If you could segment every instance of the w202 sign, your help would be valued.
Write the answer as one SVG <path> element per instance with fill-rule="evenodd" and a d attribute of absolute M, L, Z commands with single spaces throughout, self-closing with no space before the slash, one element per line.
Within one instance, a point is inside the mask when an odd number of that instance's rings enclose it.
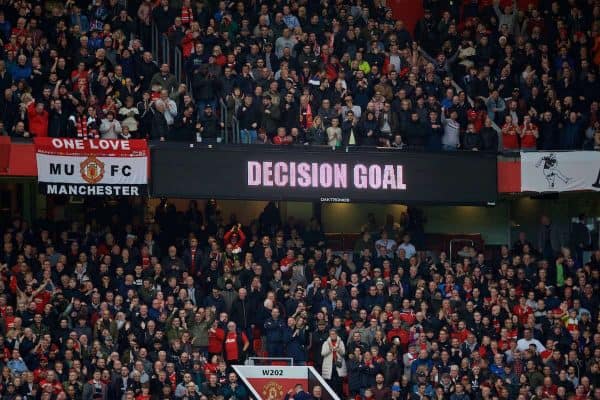
<path fill-rule="evenodd" d="M 521 188 L 523 192 L 553 192 L 576 191 L 600 191 L 600 152 L 592 151 L 576 151 L 572 152 L 521 152 Z"/>
<path fill-rule="evenodd" d="M 148 149 L 145 140 L 132 140 L 126 141 L 101 139 L 97 140 L 58 138 L 36 138 L 35 140 L 39 187 L 42 193 L 47 194 L 86 196 L 126 196 L 141 195 L 147 193 L 148 174 Z"/>

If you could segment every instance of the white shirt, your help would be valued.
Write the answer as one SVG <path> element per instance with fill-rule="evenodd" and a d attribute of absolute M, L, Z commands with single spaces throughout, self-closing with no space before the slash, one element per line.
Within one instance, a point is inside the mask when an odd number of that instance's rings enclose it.
<path fill-rule="evenodd" d="M 381 246 L 385 248 L 389 256 L 390 254 L 391 256 L 393 248 L 397 245 L 396 244 L 395 240 L 391 239 L 380 239 L 375 242 L 376 247 L 377 246 Z"/>
<path fill-rule="evenodd" d="M 517 340 L 517 349 L 522 352 L 528 350 L 530 345 L 534 344 L 538 352 L 542 352 L 546 350 L 546 349 L 539 340 L 535 339 L 532 339 L 528 340 L 524 338 Z"/>
<path fill-rule="evenodd" d="M 414 245 L 410 243 L 402 243 L 398 246 L 398 250 L 402 249 L 405 251 L 406 257 L 407 259 L 415 255 L 416 253 L 416 249 Z"/>
<path fill-rule="evenodd" d="M 166 99 L 168 100 L 164 100 L 165 106 L 165 108 L 164 115 L 168 126 L 172 126 L 174 122 L 174 120 L 177 115 L 177 107 L 176 103 L 172 100 L 170 99 Z"/>

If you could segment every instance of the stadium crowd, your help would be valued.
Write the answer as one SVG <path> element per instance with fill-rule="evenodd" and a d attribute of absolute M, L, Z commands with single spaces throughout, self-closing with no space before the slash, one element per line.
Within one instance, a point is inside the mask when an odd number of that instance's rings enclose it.
<path fill-rule="evenodd" d="M 26 0 L 5 1 L 0 7 L 0 85 L 1 133 L 16 137 L 145 138 L 157 140 L 221 142 L 226 132 L 228 142 L 346 146 L 372 146 L 440 150 L 595 149 L 600 149 L 597 72 L 600 61 L 598 26 L 600 7 L 595 1 L 507 0 L 424 1 L 424 16 L 410 33 L 401 20 L 395 20 L 383 0 L 259 1 L 174 0 L 31 2 Z M 153 45 L 153 28 L 168 39 L 170 52 L 179 47 L 183 56 L 181 70 L 174 74 L 173 65 L 156 63 L 163 53 L 162 42 Z"/>
<path fill-rule="evenodd" d="M 142 223 L 134 208 L 94 208 L 83 221 L 29 223 L 19 217 L 3 228 L 0 264 L 0 391 L 2 399 L 136 399 L 249 399 L 250 393 L 230 368 L 250 356 L 293 357 L 295 365 L 314 365 L 342 399 L 383 400 L 600 399 L 600 356 L 599 307 L 600 249 L 584 260 L 583 251 L 591 249 L 590 234 L 582 218 L 564 236 L 547 216 L 541 218 L 537 239 L 520 234 L 516 242 L 488 258 L 481 249 L 465 248 L 450 262 L 446 252 L 431 252 L 424 248 L 420 213 L 414 208 L 398 218 L 388 216 L 383 224 L 370 214 L 352 250 L 334 253 L 315 218 L 305 224 L 292 218 L 282 221 L 275 203 L 269 203 L 259 217 L 247 226 L 240 225 L 233 214 L 228 221 L 213 199 L 202 209 L 192 200 L 187 210 L 178 210 L 165 199 L 157 206 L 152 221 Z M 319 400 L 319 391 L 308 393 L 286 393 L 286 399 Z"/>

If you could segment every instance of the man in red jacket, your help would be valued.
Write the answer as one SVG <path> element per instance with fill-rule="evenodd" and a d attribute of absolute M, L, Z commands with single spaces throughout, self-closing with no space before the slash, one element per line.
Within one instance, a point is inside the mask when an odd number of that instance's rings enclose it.
<path fill-rule="evenodd" d="M 410 340 L 409 332 L 401 327 L 401 321 L 398 319 L 394 319 L 392 322 L 392 328 L 387 334 L 388 343 L 392 343 L 394 338 L 398 337 L 399 338 L 402 349 L 406 349 L 407 346 Z"/>
<path fill-rule="evenodd" d="M 49 116 L 48 112 L 44 108 L 44 104 L 41 102 L 36 103 L 35 101 L 31 101 L 31 103 L 27 107 L 27 112 L 29 123 L 29 130 L 32 136 L 37 137 L 48 137 L 48 124 Z"/>

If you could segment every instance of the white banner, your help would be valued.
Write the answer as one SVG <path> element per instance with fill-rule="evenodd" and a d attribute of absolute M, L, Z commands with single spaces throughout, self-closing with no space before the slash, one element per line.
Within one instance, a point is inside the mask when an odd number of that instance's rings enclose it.
<path fill-rule="evenodd" d="M 580 191 L 585 190 L 600 191 L 600 152 L 590 151 L 575 151 L 571 152 L 521 152 L 521 192 L 549 192 Z"/>
<path fill-rule="evenodd" d="M 148 180 L 148 151 L 146 142 L 142 140 L 123 141 L 111 140 L 90 140 L 59 138 L 39 138 L 35 140 L 39 188 L 45 194 L 71 195 L 84 196 L 102 196 L 109 195 L 124 196 L 145 194 Z"/>
<path fill-rule="evenodd" d="M 84 184 L 121 184 L 147 184 L 147 157 L 94 157 L 51 155 L 38 153 L 36 157 L 38 165 L 38 178 L 40 182 L 55 183 Z"/>

